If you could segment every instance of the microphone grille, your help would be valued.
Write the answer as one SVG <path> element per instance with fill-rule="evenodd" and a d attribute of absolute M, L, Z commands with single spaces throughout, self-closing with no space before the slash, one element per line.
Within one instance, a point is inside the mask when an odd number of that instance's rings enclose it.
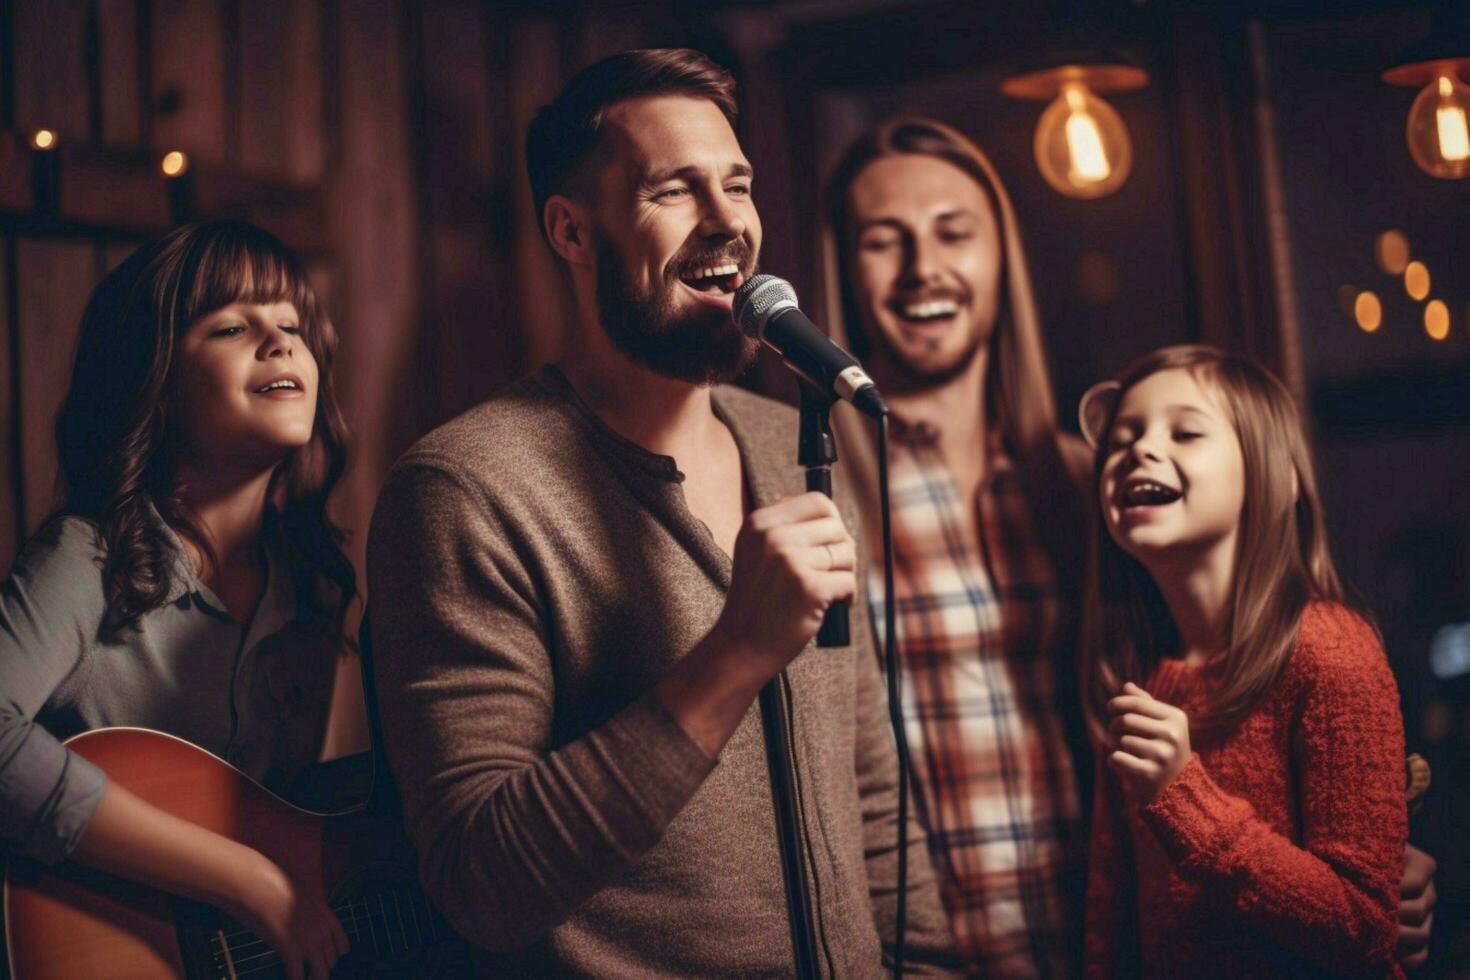
<path fill-rule="evenodd" d="M 737 325 L 748 336 L 760 339 L 768 317 L 776 305 L 783 302 L 793 306 L 797 304 L 796 292 L 789 282 L 770 274 L 758 274 L 736 289 L 732 308 Z"/>

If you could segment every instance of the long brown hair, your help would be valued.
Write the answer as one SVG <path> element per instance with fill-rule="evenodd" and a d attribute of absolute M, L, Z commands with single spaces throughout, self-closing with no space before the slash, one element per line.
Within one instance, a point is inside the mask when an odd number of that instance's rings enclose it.
<path fill-rule="evenodd" d="M 1094 487 L 1095 529 L 1088 571 L 1083 625 L 1082 678 L 1089 731 L 1100 744 L 1107 739 L 1107 703 L 1129 679 L 1142 684 L 1163 657 L 1177 650 L 1178 631 L 1161 593 L 1145 567 L 1113 541 L 1102 520 L 1098 488 L 1108 451 L 1106 442 L 1124 393 L 1147 377 L 1166 370 L 1183 369 L 1221 395 L 1242 451 L 1245 487 L 1223 650 L 1206 664 L 1212 679 L 1204 710 L 1190 717 L 1192 730 L 1203 732 L 1225 730 L 1247 716 L 1274 685 L 1292 656 L 1302 612 L 1313 601 L 1345 602 L 1344 592 L 1330 555 L 1311 456 L 1296 403 L 1280 380 L 1254 362 L 1207 346 L 1182 345 L 1162 348 L 1134 362 L 1121 374 L 1116 396 L 1100 420 Z"/>
<path fill-rule="evenodd" d="M 330 372 L 337 339 L 298 260 L 279 240 L 255 226 L 235 221 L 214 221 L 181 227 L 135 251 L 96 287 L 84 312 L 71 383 L 55 427 L 61 470 L 69 494 L 60 512 L 94 520 L 104 549 L 103 582 L 109 613 L 104 627 L 114 631 L 164 603 L 171 587 L 176 550 L 149 509 L 214 562 L 212 546 L 182 500 L 175 470 L 175 435 L 170 402 L 171 371 L 178 337 L 199 317 L 234 302 L 291 302 L 299 316 L 300 336 L 319 366 L 319 383 L 312 439 L 277 466 L 267 498 L 280 506 L 267 516 L 280 524 L 294 560 L 301 613 L 325 613 L 338 633 L 355 591 L 355 574 L 341 547 L 343 534 L 327 516 L 326 501 L 345 469 L 345 430 Z"/>
<path fill-rule="evenodd" d="M 1035 525 L 1055 569 L 1063 595 L 1077 601 L 1088 505 L 1065 461 L 1060 447 L 1056 411 L 1034 295 L 1018 222 L 1009 197 L 992 163 L 971 140 L 947 125 L 924 117 L 906 116 L 884 121 L 858 137 L 842 156 L 827 183 L 826 200 L 828 220 L 825 279 L 827 324 L 835 341 L 865 358 L 873 344 L 865 334 L 850 280 L 855 234 L 850 216 L 850 188 L 862 171 L 876 160 L 896 155 L 925 155 L 950 163 L 969 175 L 984 192 L 996 216 L 1001 236 L 1003 263 L 998 317 L 989 345 L 985 383 L 985 419 L 1017 467 L 1021 482 L 1035 511 Z M 865 422 L 852 412 L 834 412 L 833 420 L 847 465 L 854 470 L 864 519 L 876 532 L 876 453 Z"/>

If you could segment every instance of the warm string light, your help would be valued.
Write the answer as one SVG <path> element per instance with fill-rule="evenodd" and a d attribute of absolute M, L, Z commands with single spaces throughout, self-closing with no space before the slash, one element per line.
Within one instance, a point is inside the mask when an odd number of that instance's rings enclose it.
<path fill-rule="evenodd" d="M 164 176 L 171 178 L 179 177 L 187 171 L 190 163 L 188 156 L 182 152 L 174 150 L 165 154 L 160 163 L 160 169 Z"/>
<path fill-rule="evenodd" d="M 53 131 L 48 129 L 38 129 L 31 134 L 30 145 L 38 151 L 47 151 L 55 148 L 58 140 L 57 134 Z"/>
<path fill-rule="evenodd" d="M 1429 302 L 1425 308 L 1423 318 L 1424 329 L 1428 336 L 1437 341 L 1444 341 L 1450 334 L 1450 319 L 1447 305 L 1442 300 L 1436 299 Z"/>
<path fill-rule="evenodd" d="M 1399 276 L 1405 271 L 1410 259 L 1410 250 L 1406 236 L 1397 229 L 1390 229 L 1380 234 L 1375 242 L 1375 258 L 1380 269 L 1388 276 Z"/>
<path fill-rule="evenodd" d="M 1380 301 L 1375 293 L 1367 289 L 1358 294 L 1354 306 L 1354 316 L 1358 326 L 1366 333 L 1375 333 L 1382 324 L 1382 309 Z"/>
<path fill-rule="evenodd" d="M 1420 260 L 1412 260 L 1408 239 L 1400 229 L 1388 229 L 1377 236 L 1374 243 L 1375 262 L 1382 273 L 1401 279 L 1404 290 L 1411 299 L 1421 301 L 1428 299 L 1432 286 L 1432 277 L 1426 264 Z M 1365 333 L 1376 333 L 1383 324 L 1383 303 L 1376 292 L 1345 283 L 1337 288 L 1337 306 Z M 1436 341 L 1446 341 L 1452 332 L 1453 326 L 1448 304 L 1442 298 L 1427 301 L 1422 312 L 1422 325 L 1427 336 Z M 1466 320 L 1470 324 L 1470 307 L 1466 308 Z"/>
<path fill-rule="evenodd" d="M 1405 269 L 1403 276 L 1405 290 L 1410 297 L 1417 301 L 1423 301 L 1428 295 L 1431 288 L 1431 279 L 1429 271 L 1423 262 L 1417 261 L 1411 261 Z"/>

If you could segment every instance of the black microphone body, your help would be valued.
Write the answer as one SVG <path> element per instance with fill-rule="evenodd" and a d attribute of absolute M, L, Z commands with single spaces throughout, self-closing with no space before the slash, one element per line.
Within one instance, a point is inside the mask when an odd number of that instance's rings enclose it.
<path fill-rule="evenodd" d="M 875 385 L 853 356 L 834 343 L 802 313 L 798 306 L 794 289 L 785 281 L 771 275 L 757 275 L 736 289 L 733 310 L 736 322 L 744 333 L 760 340 L 781 355 L 785 363 L 806 382 L 829 397 L 848 401 L 861 411 L 876 418 L 886 414 L 887 408 Z"/>

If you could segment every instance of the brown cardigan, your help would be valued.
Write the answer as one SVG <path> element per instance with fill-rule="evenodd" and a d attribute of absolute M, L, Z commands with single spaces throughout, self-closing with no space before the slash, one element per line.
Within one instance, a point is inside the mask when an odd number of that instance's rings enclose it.
<path fill-rule="evenodd" d="M 423 438 L 395 465 L 380 498 L 370 536 L 368 566 L 378 689 L 386 746 L 426 888 L 454 925 L 482 949 L 480 969 L 486 975 L 779 976 L 794 970 L 759 711 L 754 705 L 717 760 L 709 759 L 647 691 L 712 628 L 731 577 L 729 559 L 685 504 L 676 463 L 621 439 L 584 406 L 557 370 L 547 369 Z M 862 594 L 852 611 L 855 646 L 839 650 L 808 649 L 787 669 L 793 689 L 795 763 L 823 973 L 836 976 L 881 976 L 880 935 L 891 940 L 896 866 L 896 762 Z M 805 489 L 794 457 L 796 414 L 786 407 L 733 388 L 719 388 L 713 404 L 738 443 L 750 496 L 758 507 Z M 922 833 L 910 828 L 908 962 L 938 974 L 955 964 Z"/>

